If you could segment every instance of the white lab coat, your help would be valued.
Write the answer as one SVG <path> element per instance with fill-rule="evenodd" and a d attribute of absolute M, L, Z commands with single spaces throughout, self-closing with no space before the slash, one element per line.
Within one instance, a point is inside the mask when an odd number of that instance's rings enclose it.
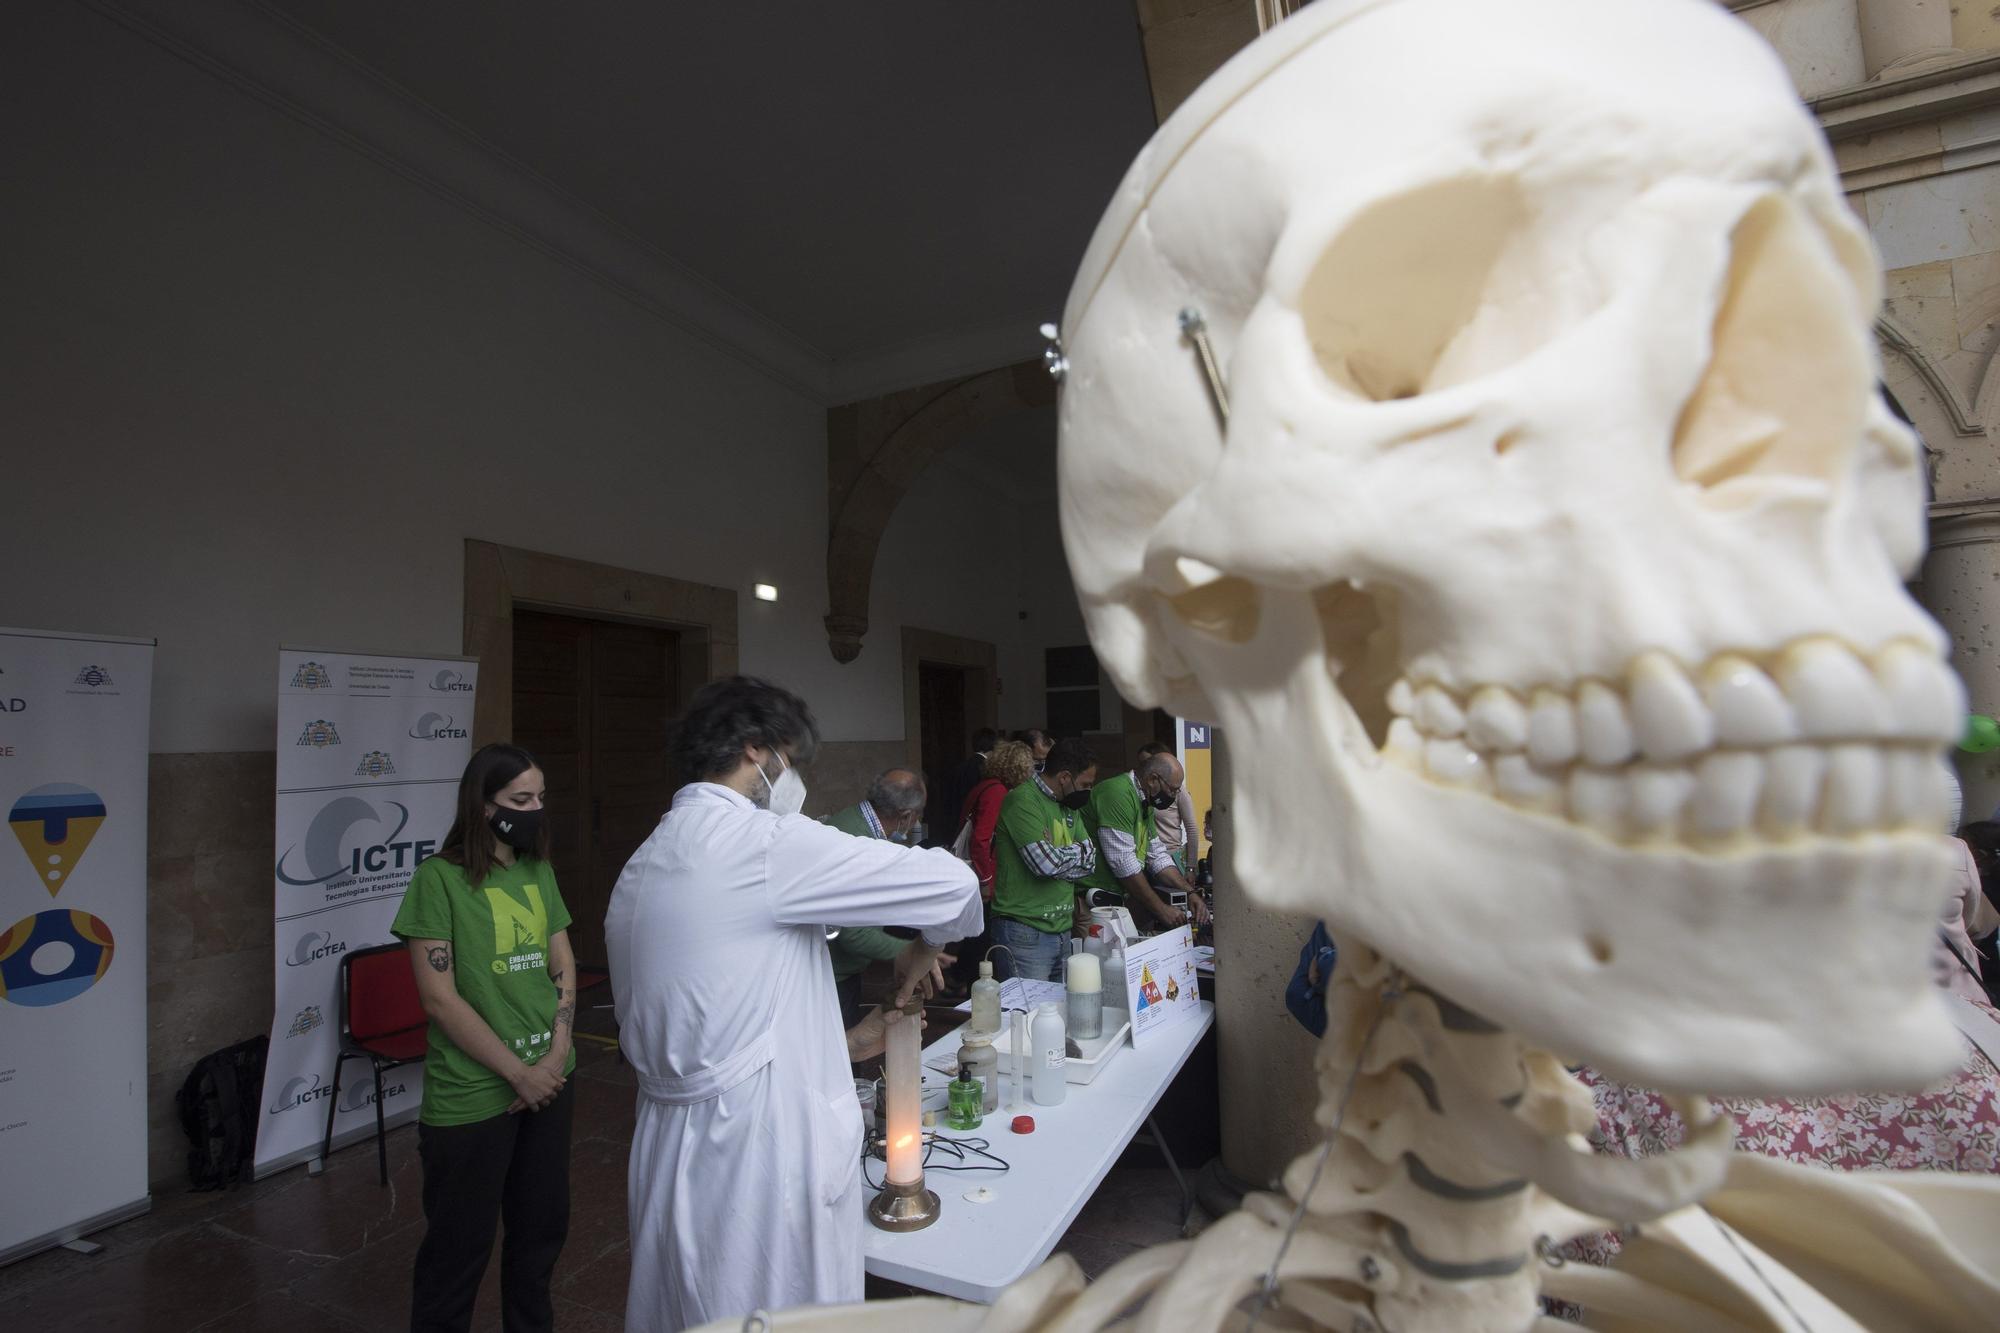
<path fill-rule="evenodd" d="M 865 1220 L 859 1157 L 863 1134 L 822 926 L 889 925 L 919 927 L 933 944 L 975 935 L 981 926 L 981 904 L 974 872 L 944 849 L 920 850 L 847 834 L 801 816 L 776 816 L 726 787 L 690 784 L 620 874 L 604 923 L 623 1053 L 639 1075 L 640 1093 L 628 1171 L 631 1261 L 627 1333 L 661 1333 L 765 1309 L 862 1300 Z"/>

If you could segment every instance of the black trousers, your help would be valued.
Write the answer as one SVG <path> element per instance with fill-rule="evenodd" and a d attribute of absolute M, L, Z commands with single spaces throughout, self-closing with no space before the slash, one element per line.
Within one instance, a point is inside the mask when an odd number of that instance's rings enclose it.
<path fill-rule="evenodd" d="M 475 1298 L 492 1251 L 496 1224 L 503 1225 L 501 1287 L 503 1328 L 509 1333 L 547 1333 L 555 1327 L 549 1281 L 566 1237 L 569 1214 L 569 1166 L 574 1087 L 572 1079 L 545 1110 L 501 1115 L 460 1126 L 419 1125 L 419 1153 L 423 1168 L 422 1202 L 428 1229 L 416 1256 L 412 1312 L 412 1333 L 462 1333 L 471 1326 Z"/>

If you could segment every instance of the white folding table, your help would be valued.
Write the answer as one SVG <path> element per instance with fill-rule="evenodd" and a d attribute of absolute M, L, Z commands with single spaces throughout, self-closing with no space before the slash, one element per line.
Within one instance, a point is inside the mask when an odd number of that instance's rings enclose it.
<path fill-rule="evenodd" d="M 867 1230 L 866 1271 L 878 1277 L 947 1296 L 986 1303 L 1044 1261 L 1141 1127 L 1215 1019 L 1212 1004 L 1201 1004 L 1201 1017 L 1160 1033 L 1145 1049 L 1124 1048 L 1091 1085 L 1070 1085 L 1063 1104 L 1037 1107 L 1029 1097 L 1022 1113 L 1033 1115 L 1037 1129 L 1027 1136 L 1011 1133 L 1012 1114 L 1007 1108 L 1011 1074 L 997 1110 L 975 1131 L 938 1130 L 939 1137 L 984 1139 L 1011 1168 L 1007 1171 L 927 1171 L 924 1184 L 940 1196 L 940 1218 L 924 1231 L 892 1235 L 856 1218 Z M 968 1202 L 966 1193 L 982 1185 L 993 1194 L 990 1203 Z M 960 1038 L 954 1030 L 926 1049 L 925 1055 Z M 1179 1179 L 1181 1174 L 1156 1129 L 1153 1135 Z M 869 1178 L 880 1180 L 880 1163 L 870 1162 Z"/>

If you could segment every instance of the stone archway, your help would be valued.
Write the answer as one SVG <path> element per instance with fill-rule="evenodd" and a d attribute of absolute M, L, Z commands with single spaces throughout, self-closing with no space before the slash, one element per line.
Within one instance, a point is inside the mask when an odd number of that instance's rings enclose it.
<path fill-rule="evenodd" d="M 858 657 L 867 629 L 873 566 L 884 531 L 911 482 L 948 449 L 979 426 L 1021 410 L 1052 405 L 1056 389 L 1041 361 L 1026 361 L 950 382 L 919 386 L 828 410 L 829 531 L 827 564 L 829 611 L 824 620 L 833 657 L 844 664 Z"/>

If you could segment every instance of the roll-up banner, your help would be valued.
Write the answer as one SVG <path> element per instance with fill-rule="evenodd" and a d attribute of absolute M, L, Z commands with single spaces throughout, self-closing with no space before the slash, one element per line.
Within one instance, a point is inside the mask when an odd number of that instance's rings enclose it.
<path fill-rule="evenodd" d="M 147 1210 L 147 817 L 152 641 L 0 629 L 0 790 L 13 836 L 0 845 L 0 1165 L 0 1264 Z"/>
<path fill-rule="evenodd" d="M 375 1134 L 375 1086 L 367 1060 L 349 1061 L 335 1098 L 334 1065 L 339 1050 L 342 956 L 349 951 L 394 942 L 389 929 L 417 863 L 436 851 L 452 821 L 458 781 L 470 755 L 477 665 L 468 659 L 403 657 L 285 649 L 279 654 L 275 894 L 276 995 L 255 1159 L 258 1177 L 318 1156 L 331 1106 L 335 1147 Z M 422 1065 L 410 1063 L 385 1074 L 382 1109 L 391 1126 L 413 1118 L 421 1102 Z"/>

